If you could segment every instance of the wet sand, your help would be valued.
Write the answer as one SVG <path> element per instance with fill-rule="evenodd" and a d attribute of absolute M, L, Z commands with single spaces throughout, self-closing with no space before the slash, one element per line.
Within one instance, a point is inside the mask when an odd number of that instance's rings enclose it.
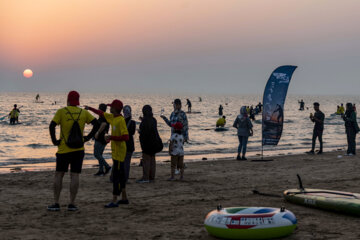
<path fill-rule="evenodd" d="M 1 239 L 170 239 L 215 239 L 207 234 L 203 224 L 206 214 L 220 204 L 224 207 L 241 206 L 254 206 L 285 207 L 293 212 L 298 218 L 298 229 L 286 239 L 360 239 L 359 218 L 305 207 L 287 203 L 281 198 L 254 195 L 251 190 L 256 189 L 262 192 L 281 195 L 284 190 L 298 186 L 296 174 L 300 173 L 305 187 L 329 189 L 360 193 L 360 157 L 347 157 L 337 158 L 344 152 L 334 152 L 321 155 L 300 155 L 273 157 L 274 161 L 266 162 L 239 161 L 233 160 L 192 162 L 187 164 L 184 181 L 168 182 L 170 168 L 169 163 L 157 165 L 156 183 L 136 184 L 134 179 L 141 177 L 141 167 L 132 166 L 130 183 L 127 188 L 130 204 L 114 209 L 104 209 L 103 207 L 111 198 L 112 185 L 108 182 L 108 177 L 94 177 L 95 169 L 85 169 L 81 176 L 81 183 L 77 200 L 78 212 L 67 212 L 69 175 L 65 175 L 61 200 L 61 212 L 47 212 L 46 207 L 53 202 L 52 194 L 53 172 L 30 172 L 0 175 L 0 221 Z"/>

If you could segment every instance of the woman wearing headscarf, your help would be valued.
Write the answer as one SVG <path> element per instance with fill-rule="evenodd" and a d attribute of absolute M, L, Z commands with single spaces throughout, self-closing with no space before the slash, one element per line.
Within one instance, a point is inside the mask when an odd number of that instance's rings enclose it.
<path fill-rule="evenodd" d="M 247 114 L 247 110 L 246 106 L 242 106 L 240 110 L 240 115 L 238 115 L 234 122 L 233 127 L 237 128 L 238 132 L 238 136 L 239 142 L 237 160 L 247 160 L 245 156 L 246 154 L 246 150 L 248 139 L 248 137 L 253 135 L 253 129 L 252 131 L 253 126 Z M 242 150 L 242 157 L 240 157 L 241 152 Z"/>
<path fill-rule="evenodd" d="M 134 120 L 132 120 L 132 111 L 130 106 L 129 105 L 125 105 L 127 106 L 124 106 L 123 111 L 124 116 L 128 131 L 129 135 L 129 139 L 126 143 L 127 151 L 125 158 L 125 172 L 126 182 L 128 182 L 130 169 L 130 166 L 132 155 L 135 150 L 134 143 L 134 139 L 133 137 L 135 133 L 136 129 L 136 124 Z"/>
<path fill-rule="evenodd" d="M 359 131 L 359 127 L 357 123 L 356 114 L 354 110 L 353 106 L 351 103 L 347 103 L 346 106 L 346 111 L 344 115 L 343 116 L 344 122 L 345 120 L 345 126 L 347 137 L 348 147 L 347 151 L 347 155 L 351 156 L 356 154 L 356 135 Z"/>
<path fill-rule="evenodd" d="M 136 182 L 139 183 L 148 183 L 155 180 L 156 165 L 155 158 L 155 154 L 159 152 L 163 149 L 163 144 L 158 132 L 157 127 L 157 122 L 153 115 L 152 109 L 150 105 L 145 105 L 142 110 L 143 114 L 142 121 L 139 128 L 140 139 L 140 143 L 142 150 L 143 173 L 143 177 Z"/>

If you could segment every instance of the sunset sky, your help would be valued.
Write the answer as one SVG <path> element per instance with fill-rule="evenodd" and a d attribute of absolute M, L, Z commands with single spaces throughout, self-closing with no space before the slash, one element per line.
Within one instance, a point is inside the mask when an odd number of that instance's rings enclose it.
<path fill-rule="evenodd" d="M 137 92 L 186 93 L 216 93 L 225 94 L 262 93 L 267 80 L 272 70 L 278 66 L 287 64 L 298 65 L 288 92 L 295 94 L 358 94 L 360 87 L 360 1 L 354 0 L 193 0 L 0 0 L 0 77 L 1 91 L 64 91 L 75 89 L 84 92 L 88 91 L 132 93 Z M 34 71 L 33 78 L 25 79 L 22 74 L 27 67 Z"/>

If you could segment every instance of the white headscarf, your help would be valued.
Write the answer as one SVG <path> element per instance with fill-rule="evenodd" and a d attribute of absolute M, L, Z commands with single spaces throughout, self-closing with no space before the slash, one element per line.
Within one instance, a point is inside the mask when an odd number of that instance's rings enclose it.
<path fill-rule="evenodd" d="M 125 105 L 127 106 L 124 106 L 123 110 L 124 118 L 126 119 L 130 118 L 131 120 L 132 115 L 131 111 L 131 107 L 129 105 Z"/>

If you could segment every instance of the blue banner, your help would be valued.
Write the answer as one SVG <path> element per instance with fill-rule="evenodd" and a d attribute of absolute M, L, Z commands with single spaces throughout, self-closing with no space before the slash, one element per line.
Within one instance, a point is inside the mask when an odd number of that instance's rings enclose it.
<path fill-rule="evenodd" d="M 262 145 L 277 145 L 281 137 L 282 132 L 283 128 L 284 114 L 284 105 L 288 89 L 289 84 L 293 73 L 298 66 L 281 66 L 274 70 L 269 79 L 264 90 L 263 103 L 262 126 Z"/>

